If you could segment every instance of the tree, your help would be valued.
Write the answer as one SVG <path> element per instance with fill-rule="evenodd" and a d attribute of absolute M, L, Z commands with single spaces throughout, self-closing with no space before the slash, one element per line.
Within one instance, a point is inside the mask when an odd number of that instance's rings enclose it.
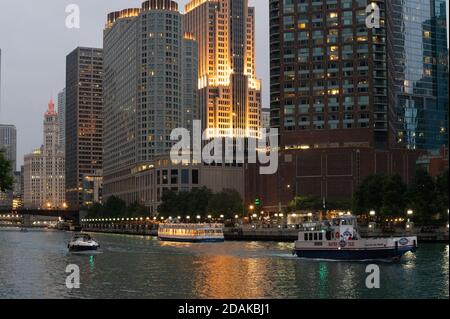
<path fill-rule="evenodd" d="M 439 212 L 438 205 L 438 198 L 436 188 L 437 188 L 432 178 L 427 171 L 421 168 L 417 170 L 415 175 L 409 188 L 407 192 L 407 200 L 408 208 L 411 208 L 414 212 L 414 220 L 418 222 L 425 222 L 431 220 L 432 216 Z"/>
<path fill-rule="evenodd" d="M 405 197 L 407 189 L 406 185 L 403 181 L 401 175 L 395 174 L 388 177 L 385 182 L 383 194 L 383 203 L 381 211 L 382 215 L 396 215 L 405 212 L 406 206 L 406 201 Z"/>
<path fill-rule="evenodd" d="M 356 214 L 364 214 L 374 209 L 377 212 L 381 212 L 383 205 L 383 194 L 387 179 L 386 175 L 375 174 L 377 175 L 370 175 L 363 180 L 354 194 L 353 205 L 353 209 Z"/>
<path fill-rule="evenodd" d="M 326 209 L 329 210 L 335 210 L 348 211 L 352 209 L 352 201 L 351 199 L 341 198 L 328 198 L 325 203 L 326 205 Z"/>
<path fill-rule="evenodd" d="M 109 196 L 104 206 L 103 214 L 107 217 L 119 217 L 126 216 L 127 214 L 127 207 L 125 201 L 124 201 L 119 198 L 115 196 Z"/>
<path fill-rule="evenodd" d="M 241 197 L 239 193 L 235 190 L 226 189 L 221 192 L 212 195 L 208 204 L 208 212 L 212 213 L 216 215 L 224 215 L 224 218 L 231 218 L 237 213 L 243 211 L 243 202 Z"/>
<path fill-rule="evenodd" d="M 449 171 L 447 170 L 444 172 L 439 176 L 438 177 L 436 181 L 436 185 L 438 201 L 438 207 L 440 214 L 440 216 L 442 220 L 447 220 L 447 211 L 449 208 Z"/>
<path fill-rule="evenodd" d="M 161 214 L 170 216 L 171 215 L 175 215 L 178 213 L 178 209 L 177 205 L 178 201 L 178 194 L 175 192 L 171 190 L 167 190 L 163 192 L 161 199 L 161 203 L 158 208 L 158 212 Z"/>
<path fill-rule="evenodd" d="M 199 214 L 203 216 L 205 216 L 208 212 L 208 206 L 212 196 L 213 196 L 211 190 L 205 187 L 201 187 L 203 188 L 197 188 L 192 190 L 190 193 L 191 196 L 188 204 L 188 212 L 191 214 Z"/>
<path fill-rule="evenodd" d="M 287 212 L 302 211 L 315 211 L 322 210 L 323 206 L 323 201 L 320 197 L 314 196 L 297 196 L 290 202 L 288 204 Z"/>
<path fill-rule="evenodd" d="M 90 207 L 88 209 L 88 213 L 87 217 L 90 218 L 101 217 L 103 216 L 104 208 L 102 204 L 100 203 L 95 203 Z"/>
<path fill-rule="evenodd" d="M 7 161 L 4 155 L 4 151 L 0 149 L 0 191 L 5 191 L 12 190 L 14 181 L 14 179 L 11 173 L 11 162 Z"/>
<path fill-rule="evenodd" d="M 147 208 L 143 205 L 137 202 L 136 202 L 127 207 L 127 215 L 131 217 L 136 217 L 149 216 L 149 212 Z"/>

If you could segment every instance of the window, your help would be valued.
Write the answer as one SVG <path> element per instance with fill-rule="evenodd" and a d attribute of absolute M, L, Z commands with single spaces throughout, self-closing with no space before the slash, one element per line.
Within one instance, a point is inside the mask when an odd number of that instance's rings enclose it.
<path fill-rule="evenodd" d="M 199 174 L 198 170 L 192 170 L 192 184 L 199 184 Z"/>
<path fill-rule="evenodd" d="M 183 169 L 181 173 L 181 184 L 189 184 L 189 170 L 185 169 Z"/>

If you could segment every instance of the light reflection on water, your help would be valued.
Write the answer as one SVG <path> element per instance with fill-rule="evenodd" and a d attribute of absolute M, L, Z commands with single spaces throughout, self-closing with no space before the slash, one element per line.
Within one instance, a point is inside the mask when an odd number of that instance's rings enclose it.
<path fill-rule="evenodd" d="M 316 261 L 298 259 L 291 255 L 293 243 L 257 242 L 233 242 L 201 244 L 162 242 L 150 237 L 104 234 L 93 234 L 101 245 L 101 250 L 94 253 L 68 253 L 67 244 L 72 234 L 61 232 L 38 232 L 0 231 L 0 298 L 409 298 L 449 298 L 449 246 L 444 244 L 422 244 L 416 254 L 407 254 L 401 263 L 379 262 L 381 274 L 381 288 L 369 290 L 365 286 L 365 267 L 369 263 Z M 65 287 L 65 269 L 68 264 L 78 264 L 81 271 L 81 289 L 70 290 Z"/>

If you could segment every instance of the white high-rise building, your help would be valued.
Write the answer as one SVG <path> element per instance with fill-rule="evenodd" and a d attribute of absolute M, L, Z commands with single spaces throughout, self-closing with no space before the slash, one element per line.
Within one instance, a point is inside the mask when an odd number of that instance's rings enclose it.
<path fill-rule="evenodd" d="M 25 156 L 24 165 L 24 208 L 54 209 L 62 209 L 67 207 L 65 200 L 65 160 L 64 155 L 59 144 L 59 124 L 58 117 L 53 100 L 48 103 L 48 109 L 44 116 L 44 143 L 40 148 Z"/>

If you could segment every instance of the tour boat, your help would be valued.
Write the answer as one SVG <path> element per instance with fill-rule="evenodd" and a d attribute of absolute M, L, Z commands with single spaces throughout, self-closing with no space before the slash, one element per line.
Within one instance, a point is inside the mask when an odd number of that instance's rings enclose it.
<path fill-rule="evenodd" d="M 300 229 L 293 253 L 302 258 L 337 260 L 399 260 L 406 253 L 410 251 L 415 252 L 417 248 L 417 236 L 401 237 L 371 238 L 363 238 L 358 234 L 356 217 L 348 215 L 332 219 L 331 222 L 303 224 Z"/>
<path fill-rule="evenodd" d="M 163 223 L 159 225 L 158 232 L 158 238 L 163 241 L 190 242 L 224 242 L 223 224 L 212 223 L 196 224 L 170 223 Z"/>
<path fill-rule="evenodd" d="M 72 237 L 72 238 L 68 245 L 69 252 L 70 251 L 88 251 L 97 250 L 99 246 L 100 245 L 87 234 L 77 234 Z"/>

